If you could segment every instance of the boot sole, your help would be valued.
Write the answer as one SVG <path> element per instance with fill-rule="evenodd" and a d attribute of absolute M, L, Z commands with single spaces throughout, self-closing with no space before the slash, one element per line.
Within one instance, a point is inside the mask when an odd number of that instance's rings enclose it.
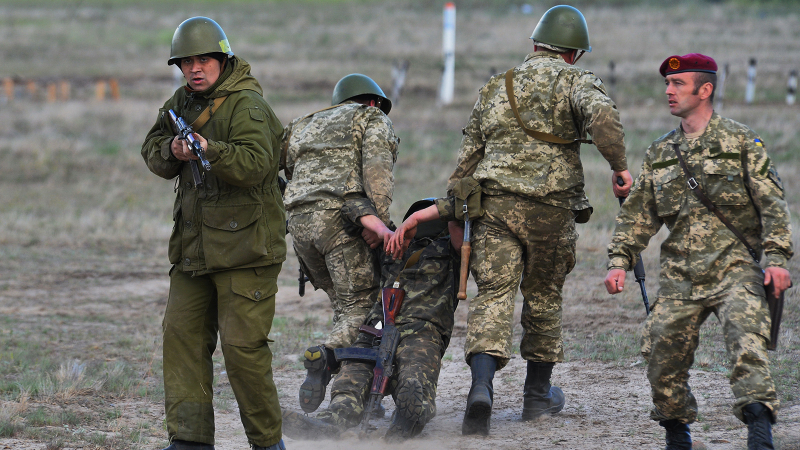
<path fill-rule="evenodd" d="M 282 409 L 282 433 L 289 437 L 299 440 L 318 440 L 336 438 L 342 433 L 337 427 L 321 420 L 291 411 Z"/>
<path fill-rule="evenodd" d="M 327 384 L 330 380 L 330 374 L 326 375 L 327 365 L 324 357 L 318 347 L 313 347 L 306 350 L 305 355 L 304 367 L 307 369 L 307 375 L 299 390 L 299 403 L 302 410 L 306 413 L 310 413 L 317 410 L 325 397 Z"/>
<path fill-rule="evenodd" d="M 481 435 L 488 436 L 490 429 L 490 422 L 492 406 L 491 403 L 484 400 L 476 400 L 470 405 L 469 405 L 464 417 L 462 425 L 462 435 Z"/>

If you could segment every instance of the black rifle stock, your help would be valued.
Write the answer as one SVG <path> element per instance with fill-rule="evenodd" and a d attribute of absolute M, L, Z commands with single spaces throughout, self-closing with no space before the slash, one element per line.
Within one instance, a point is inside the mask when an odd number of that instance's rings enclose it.
<path fill-rule="evenodd" d="M 636 281 L 639 284 L 642 296 L 643 303 L 646 309 L 646 315 L 649 315 L 649 311 L 650 307 L 645 285 L 645 272 L 641 255 L 640 253 L 637 257 L 637 262 L 633 269 Z M 620 187 L 624 185 L 624 181 L 621 176 L 617 176 L 617 183 Z M 624 202 L 626 197 L 619 197 L 618 199 L 621 207 Z"/>
<path fill-rule="evenodd" d="M 394 360 L 401 335 L 395 324 L 396 317 L 399 312 L 405 296 L 405 290 L 399 287 L 399 283 L 395 282 L 393 287 L 382 289 L 382 302 L 384 319 L 382 329 L 378 330 L 365 325 L 361 326 L 360 330 L 381 338 L 379 348 L 340 348 L 334 350 L 337 361 L 348 360 L 357 360 L 375 363 L 369 397 L 362 421 L 362 433 L 370 430 L 369 420 L 387 392 L 388 383 L 394 371 Z"/>
<path fill-rule="evenodd" d="M 195 156 L 197 156 L 205 172 L 211 171 L 211 164 L 205 157 L 205 152 L 199 142 L 193 136 L 194 131 L 185 121 L 182 117 L 176 115 L 176 114 L 171 108 L 168 112 L 170 122 L 179 139 L 186 141 Z M 189 161 L 192 172 L 195 189 L 203 184 L 203 181 L 195 160 Z"/>

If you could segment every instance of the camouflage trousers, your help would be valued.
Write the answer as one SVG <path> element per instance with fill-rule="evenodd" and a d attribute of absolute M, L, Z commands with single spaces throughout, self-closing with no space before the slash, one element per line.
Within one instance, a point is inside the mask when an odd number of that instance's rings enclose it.
<path fill-rule="evenodd" d="M 735 399 L 732 409 L 735 416 L 744 422 L 742 410 L 747 404 L 760 402 L 766 405 L 775 415 L 779 406 L 774 383 L 771 377 L 766 347 L 770 330 L 770 319 L 763 286 L 751 283 L 740 283 L 708 299 L 696 301 L 659 298 L 654 305 L 643 330 L 642 353 L 648 362 L 648 378 L 651 385 L 654 407 L 650 415 L 654 421 L 677 419 L 685 423 L 695 422 L 697 415 L 697 403 L 688 383 L 689 373 L 699 341 L 699 329 L 712 312 L 716 315 L 721 325 L 729 361 L 732 367 L 730 382 Z"/>
<path fill-rule="evenodd" d="M 389 383 L 389 389 L 397 407 L 397 413 L 405 414 L 406 418 L 415 420 L 423 425 L 434 417 L 436 410 L 435 402 L 436 390 L 444 345 L 440 335 L 431 324 L 419 322 L 417 326 L 402 330 L 395 361 L 395 371 Z M 327 409 L 318 414 L 317 418 L 342 428 L 350 428 L 359 424 L 363 417 L 370 389 L 374 364 L 354 361 L 343 363 L 339 373 L 334 380 L 331 387 L 331 401 Z M 398 392 L 414 390 L 421 394 L 420 405 L 414 407 L 398 398 Z M 368 346 L 359 339 L 358 346 Z"/>
<path fill-rule="evenodd" d="M 222 345 L 226 371 L 240 410 L 240 415 L 249 443 L 261 446 L 271 446 L 281 440 L 281 415 L 277 390 L 272 377 L 272 356 L 268 338 L 275 311 L 275 298 L 281 263 L 265 267 L 229 270 L 200 276 L 192 276 L 173 267 L 170 273 L 170 291 L 163 323 L 163 371 L 165 395 L 166 426 L 170 441 L 174 439 L 213 444 L 215 431 L 212 398 L 214 377 L 212 355 L 216 348 L 218 332 Z"/>
<path fill-rule="evenodd" d="M 295 251 L 302 267 L 315 289 L 323 289 L 328 295 L 334 312 L 333 319 L 333 329 L 324 344 L 329 348 L 338 348 L 350 346 L 355 340 L 358 334 L 358 328 L 362 323 L 379 295 L 379 273 L 375 254 L 360 236 L 350 236 L 343 230 L 341 214 L 338 209 L 291 215 L 288 225 Z"/>
<path fill-rule="evenodd" d="M 526 360 L 537 362 L 563 362 L 562 321 L 562 289 L 567 275 L 575 266 L 575 246 L 578 235 L 575 229 L 574 213 L 570 210 L 532 201 L 515 195 L 484 196 L 482 203 L 485 213 L 476 223 L 472 240 L 471 271 L 478 288 L 478 295 L 470 300 L 465 357 L 468 362 L 475 353 L 488 353 L 496 358 L 499 369 L 506 365 L 511 355 L 514 305 L 518 285 L 524 298 L 521 320 L 523 331 L 520 347 L 521 356 Z"/>

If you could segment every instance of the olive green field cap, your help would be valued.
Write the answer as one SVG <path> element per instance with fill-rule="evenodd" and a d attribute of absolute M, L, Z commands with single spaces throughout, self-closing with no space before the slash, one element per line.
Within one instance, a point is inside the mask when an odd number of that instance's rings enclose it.
<path fill-rule="evenodd" d="M 232 56 L 234 55 L 227 38 L 222 28 L 213 20 L 206 17 L 198 16 L 187 19 L 178 26 L 173 35 L 171 46 L 171 53 L 168 61 L 168 65 L 177 64 L 181 58 L 211 53 L 222 53 Z"/>
<path fill-rule="evenodd" d="M 559 5 L 551 8 L 544 13 L 534 30 L 530 38 L 535 41 L 559 47 L 583 50 L 587 52 L 591 52 L 588 29 L 585 18 L 579 10 L 571 6 L 565 5 Z"/>
<path fill-rule="evenodd" d="M 333 92 L 331 105 L 336 105 L 357 96 L 369 94 L 377 96 L 382 98 L 381 109 L 387 116 L 391 109 L 392 104 L 377 83 L 367 76 L 362 74 L 355 73 L 346 76 L 339 80 L 335 86 Z"/>

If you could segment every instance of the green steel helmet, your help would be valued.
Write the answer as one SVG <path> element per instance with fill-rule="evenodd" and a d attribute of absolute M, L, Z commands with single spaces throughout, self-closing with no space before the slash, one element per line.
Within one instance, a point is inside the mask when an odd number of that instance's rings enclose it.
<path fill-rule="evenodd" d="M 371 94 L 382 98 L 380 109 L 387 115 L 391 109 L 392 104 L 378 85 L 369 77 L 365 75 L 355 73 L 346 76 L 339 80 L 334 88 L 332 96 L 332 105 L 336 105 L 358 96 Z"/>
<path fill-rule="evenodd" d="M 559 5 L 551 8 L 544 13 L 534 30 L 530 38 L 535 41 L 563 48 L 583 50 L 587 52 L 591 52 L 588 29 L 585 18 L 579 10 L 571 6 L 565 5 Z"/>
<path fill-rule="evenodd" d="M 234 55 L 227 38 L 221 27 L 213 20 L 206 17 L 199 16 L 187 19 L 178 26 L 173 35 L 171 46 L 171 52 L 168 65 L 177 64 L 181 58 L 211 53 L 222 53 L 232 56 Z"/>
<path fill-rule="evenodd" d="M 431 239 L 443 234 L 447 229 L 447 223 L 440 220 L 431 220 L 433 221 L 423 222 L 418 225 L 414 239 L 431 238 Z M 410 206 L 403 219 L 404 221 L 415 212 L 419 211 L 435 204 L 434 198 L 427 198 L 417 201 Z"/>

